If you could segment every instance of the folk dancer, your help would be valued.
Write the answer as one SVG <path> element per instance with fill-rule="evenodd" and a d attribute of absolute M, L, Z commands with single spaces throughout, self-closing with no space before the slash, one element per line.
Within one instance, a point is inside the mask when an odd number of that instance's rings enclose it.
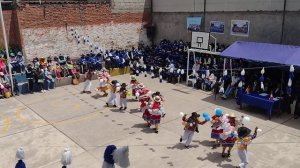
<path fill-rule="evenodd" d="M 166 113 L 165 112 L 162 106 L 162 99 L 158 96 L 156 96 L 155 95 L 154 100 L 150 105 L 149 111 L 151 115 L 150 120 L 150 124 L 155 126 L 154 131 L 155 129 L 155 133 L 158 133 L 158 129 L 160 122 L 161 118 L 165 116 Z"/>
<path fill-rule="evenodd" d="M 186 114 L 183 115 L 182 119 L 184 127 L 184 132 L 182 137 L 181 135 L 180 142 L 185 141 L 185 147 L 188 149 L 193 137 L 194 133 L 195 132 L 199 133 L 198 126 L 198 124 L 202 125 L 206 123 L 207 121 L 208 120 L 200 121 L 199 120 L 200 115 L 195 112 L 194 111 L 188 119 Z"/>
<path fill-rule="evenodd" d="M 120 108 L 118 109 L 122 110 L 126 110 L 127 108 L 127 100 L 126 100 L 128 93 L 128 91 L 126 87 L 127 87 L 126 83 L 122 83 L 119 93 L 120 95 Z"/>
<path fill-rule="evenodd" d="M 212 116 L 211 124 L 212 124 L 211 138 L 215 140 L 215 144 L 214 144 L 213 148 L 218 147 L 216 146 L 220 145 L 220 134 L 223 133 L 223 130 L 221 126 L 222 124 L 222 118 L 223 114 L 221 113 L 223 113 L 221 109 L 220 108 L 216 108 L 218 109 L 215 109 L 215 114 L 216 115 Z"/>
<path fill-rule="evenodd" d="M 120 89 L 120 85 L 117 80 L 113 80 L 110 84 L 111 85 L 110 94 L 108 101 L 106 103 L 107 107 L 109 107 L 109 104 L 113 104 L 113 107 L 117 107 L 117 94 L 116 94 Z"/>

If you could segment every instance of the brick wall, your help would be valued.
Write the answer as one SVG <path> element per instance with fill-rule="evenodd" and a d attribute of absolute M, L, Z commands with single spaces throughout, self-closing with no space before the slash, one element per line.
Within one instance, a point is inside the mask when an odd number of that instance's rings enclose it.
<path fill-rule="evenodd" d="M 30 60 L 36 56 L 42 57 L 55 56 L 59 54 L 68 54 L 72 57 L 79 57 L 81 54 L 90 50 L 89 46 L 81 44 L 77 44 L 77 42 L 71 35 L 71 28 L 75 29 L 81 36 L 89 36 L 92 43 L 104 49 L 117 48 L 122 48 L 136 46 L 139 42 L 150 43 L 146 35 L 146 30 L 143 26 L 151 21 L 150 13 L 146 12 L 130 12 L 114 13 L 109 5 L 91 4 L 63 4 L 57 5 L 53 4 L 49 5 L 29 5 L 27 4 L 18 10 L 19 21 L 23 40 L 23 48 L 27 59 Z"/>
<path fill-rule="evenodd" d="M 16 47 L 20 48 L 21 46 L 20 32 L 19 32 L 17 16 L 17 12 L 12 10 L 4 10 L 3 13 L 3 17 L 4 15 L 6 33 L 9 46 L 10 47 Z M 4 49 L 4 43 L 2 26 L 0 26 L 0 48 L 3 49 Z"/>

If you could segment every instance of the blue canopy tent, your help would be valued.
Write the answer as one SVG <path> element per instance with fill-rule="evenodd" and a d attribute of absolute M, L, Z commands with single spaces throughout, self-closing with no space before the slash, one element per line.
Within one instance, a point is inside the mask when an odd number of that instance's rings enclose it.
<path fill-rule="evenodd" d="M 282 64 L 291 65 L 295 65 L 300 66 L 300 46 L 285 45 L 275 44 L 262 43 L 248 42 L 236 41 L 236 42 L 226 49 L 221 53 L 221 56 L 233 58 L 240 59 L 240 58 L 253 61 L 266 62 Z"/>
<path fill-rule="evenodd" d="M 243 59 L 251 61 L 274 63 L 284 65 L 293 65 L 300 66 L 300 46 L 273 44 L 264 43 L 246 42 L 237 41 L 222 52 L 220 55 L 226 57 L 238 59 Z M 271 117 L 273 103 L 277 103 L 274 101 L 269 101 L 268 97 L 263 99 L 256 96 L 252 96 L 253 100 L 250 100 L 251 95 L 241 94 L 241 98 L 242 96 L 248 97 L 243 101 L 254 105 L 259 106 L 268 109 L 269 118 Z M 283 80 L 283 71 L 281 77 L 281 81 Z M 259 99 L 262 103 L 260 105 L 258 102 Z M 281 91 L 283 86 L 281 82 Z M 272 106 L 268 107 L 270 103 Z M 240 97 L 237 99 L 242 100 Z"/>

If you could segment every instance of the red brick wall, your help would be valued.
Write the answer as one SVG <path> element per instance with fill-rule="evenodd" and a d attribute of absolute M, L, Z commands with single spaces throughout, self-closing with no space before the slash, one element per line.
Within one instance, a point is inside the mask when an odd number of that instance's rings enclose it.
<path fill-rule="evenodd" d="M 68 26 L 91 25 L 96 25 L 110 23 L 128 23 L 143 22 L 147 22 L 151 21 L 151 14 L 146 12 L 132 13 L 112 13 L 112 9 L 108 5 L 90 4 L 71 4 L 57 5 L 51 4 L 53 5 L 27 5 L 23 7 L 19 10 L 20 23 L 23 29 L 28 28 L 33 28 L 56 27 L 63 27 L 67 24 Z"/>
<path fill-rule="evenodd" d="M 21 43 L 19 27 L 18 28 L 17 12 L 12 10 L 4 10 L 3 13 L 4 18 L 5 22 L 5 27 L 7 35 L 7 39 L 9 44 L 9 47 L 16 47 L 21 48 Z M 2 26 L 0 26 L 0 48 L 3 49 L 4 49 L 4 43 Z"/>
<path fill-rule="evenodd" d="M 113 11 L 109 5 L 91 4 L 55 4 L 31 5 L 27 4 L 18 8 L 18 15 L 20 30 L 22 37 L 22 46 L 24 53 L 28 60 L 30 60 L 34 57 L 41 57 L 56 56 L 60 54 L 67 54 L 75 58 L 91 50 L 88 45 L 78 44 L 72 37 L 70 31 L 71 28 L 77 30 L 80 35 L 90 37 L 93 44 L 103 49 L 118 48 L 130 48 L 133 46 L 137 46 L 139 42 L 150 43 L 149 39 L 147 37 L 144 25 L 151 22 L 151 14 L 149 10 L 118 12 Z"/>

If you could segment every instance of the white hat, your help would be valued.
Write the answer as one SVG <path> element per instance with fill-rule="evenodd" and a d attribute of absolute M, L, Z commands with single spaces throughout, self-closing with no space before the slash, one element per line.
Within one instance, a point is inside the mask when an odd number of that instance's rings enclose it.
<path fill-rule="evenodd" d="M 25 157 L 25 153 L 22 147 L 21 147 L 17 149 L 16 154 L 16 158 L 20 160 L 23 160 Z"/>
<path fill-rule="evenodd" d="M 65 166 L 70 165 L 72 160 L 72 156 L 71 152 L 69 148 L 65 148 L 62 154 L 61 163 L 64 167 Z"/>

